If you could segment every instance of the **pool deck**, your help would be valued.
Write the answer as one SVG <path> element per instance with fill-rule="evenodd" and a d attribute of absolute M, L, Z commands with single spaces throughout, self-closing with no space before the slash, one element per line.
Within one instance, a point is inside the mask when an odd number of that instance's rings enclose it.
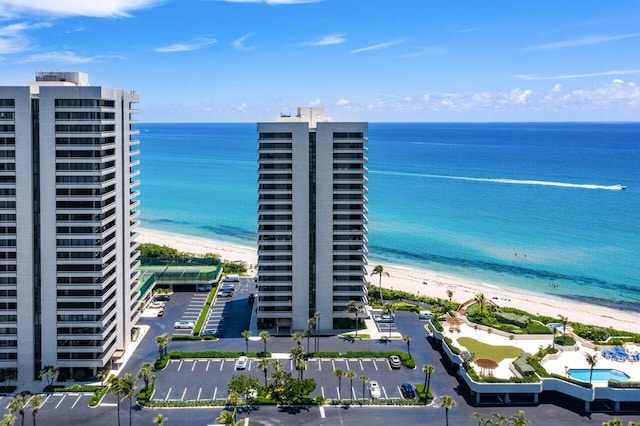
<path fill-rule="evenodd" d="M 446 325 L 443 335 L 452 339 L 458 348 L 466 349 L 456 340 L 461 337 L 469 337 L 494 346 L 511 346 L 520 347 L 523 351 L 533 354 L 539 350 L 540 346 L 547 347 L 552 343 L 552 335 L 540 335 L 540 339 L 532 335 L 522 339 L 516 338 L 512 339 L 495 333 L 489 333 L 480 329 L 474 329 L 466 324 L 462 324 L 459 331 L 450 332 Z M 564 350 L 556 354 L 547 356 L 541 364 L 548 372 L 564 376 L 567 368 L 590 368 L 584 355 L 598 352 L 585 346 L 578 342 L 574 345 L 572 350 Z M 595 369 L 613 369 L 624 372 L 629 376 L 631 381 L 640 381 L 640 362 L 620 362 L 604 358 L 600 353 Z M 507 379 L 514 375 L 509 367 L 515 358 L 506 358 L 500 362 L 498 367 L 493 372 L 494 377 Z M 607 386 L 607 381 L 593 381 L 593 386 Z M 477 366 L 473 364 L 476 371 L 481 371 Z"/>

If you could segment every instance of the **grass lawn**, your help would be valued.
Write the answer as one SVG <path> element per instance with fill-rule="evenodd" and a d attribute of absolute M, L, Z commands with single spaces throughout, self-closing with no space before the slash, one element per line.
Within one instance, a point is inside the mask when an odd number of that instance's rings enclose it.
<path fill-rule="evenodd" d="M 512 346 L 494 346 L 486 344 L 469 337 L 459 337 L 456 342 L 461 346 L 463 346 L 470 352 L 475 353 L 475 359 L 484 358 L 493 360 L 499 363 L 501 361 L 506 358 L 517 358 L 524 351 L 520 348 Z"/>

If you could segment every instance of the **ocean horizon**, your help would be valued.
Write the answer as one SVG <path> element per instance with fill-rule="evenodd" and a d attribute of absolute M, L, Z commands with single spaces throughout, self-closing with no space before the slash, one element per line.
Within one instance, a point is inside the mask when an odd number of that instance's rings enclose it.
<path fill-rule="evenodd" d="M 369 123 L 368 139 L 369 261 L 426 269 L 496 286 L 574 299 L 636 311 L 640 301 L 640 216 L 640 181 L 637 166 L 640 162 L 640 123 Z M 143 123 L 138 126 L 141 131 L 141 223 L 146 228 L 216 239 L 256 248 L 257 194 L 257 136 L 255 123 Z"/>

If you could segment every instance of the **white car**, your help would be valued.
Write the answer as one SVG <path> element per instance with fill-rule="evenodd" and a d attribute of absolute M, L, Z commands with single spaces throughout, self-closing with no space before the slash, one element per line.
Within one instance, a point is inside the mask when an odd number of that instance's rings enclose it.
<path fill-rule="evenodd" d="M 420 320 L 421 319 L 431 319 L 433 316 L 432 312 L 427 310 L 422 310 L 424 311 L 420 311 L 418 316 Z"/>
<path fill-rule="evenodd" d="M 166 303 L 164 302 L 159 301 L 155 301 L 150 304 L 151 309 L 152 308 L 161 308 L 165 307 Z"/>
<path fill-rule="evenodd" d="M 195 327 L 195 324 L 192 322 L 184 320 L 180 320 L 174 323 L 174 328 L 179 329 L 191 329 Z"/>
<path fill-rule="evenodd" d="M 238 370 L 244 370 L 247 366 L 248 362 L 248 358 L 245 356 L 241 356 L 236 360 L 235 365 L 235 369 Z"/>
<path fill-rule="evenodd" d="M 369 388 L 370 394 L 372 399 L 380 398 L 381 396 L 381 390 L 379 385 L 377 381 L 370 381 L 369 384 Z"/>

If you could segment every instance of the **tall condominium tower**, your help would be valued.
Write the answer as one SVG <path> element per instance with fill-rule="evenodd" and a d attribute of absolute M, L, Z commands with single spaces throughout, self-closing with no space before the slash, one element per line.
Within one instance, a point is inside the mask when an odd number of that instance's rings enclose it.
<path fill-rule="evenodd" d="M 354 314 L 345 311 L 350 301 L 366 304 L 367 222 L 365 134 L 368 123 L 334 122 L 324 116 L 323 107 L 300 107 L 295 117 L 281 116 L 276 122 L 258 123 L 259 140 L 258 263 L 258 287 L 257 310 L 258 326 L 270 328 L 279 334 L 308 329 L 308 319 L 319 313 L 320 331 L 325 332 L 352 327 Z"/>
<path fill-rule="evenodd" d="M 131 129 L 133 106 L 139 99 L 137 93 L 89 85 L 87 74 L 74 72 L 37 73 L 36 81 L 17 87 L 0 86 L 0 368 L 17 368 L 19 381 L 35 380 L 44 365 L 60 368 L 60 379 L 92 377 L 97 371 L 122 355 L 139 315 L 137 304 L 138 255 L 134 229 L 138 223 L 136 180 L 137 131 Z"/>

